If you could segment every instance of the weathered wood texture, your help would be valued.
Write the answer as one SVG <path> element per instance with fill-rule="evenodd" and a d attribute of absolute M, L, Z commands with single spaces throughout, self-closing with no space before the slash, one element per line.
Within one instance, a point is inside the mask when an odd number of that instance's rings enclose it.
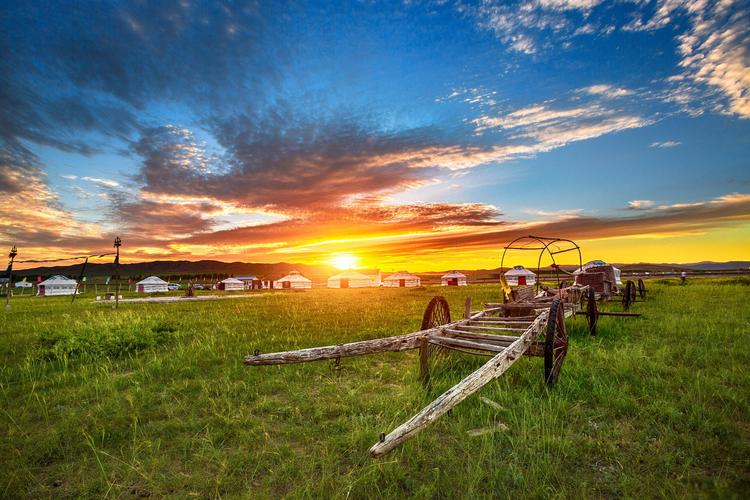
<path fill-rule="evenodd" d="M 373 446 L 370 450 L 370 454 L 374 457 L 382 456 L 413 436 L 489 382 L 503 373 L 517 360 L 518 360 L 535 340 L 546 323 L 547 312 L 543 312 L 526 331 L 504 350 L 491 359 L 481 367 L 444 393 L 409 420 L 394 430 Z"/>

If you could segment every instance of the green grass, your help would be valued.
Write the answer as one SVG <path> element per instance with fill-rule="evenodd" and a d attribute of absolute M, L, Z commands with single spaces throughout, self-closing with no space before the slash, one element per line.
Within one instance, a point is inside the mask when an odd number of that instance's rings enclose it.
<path fill-rule="evenodd" d="M 571 345 L 559 384 L 550 391 L 542 382 L 542 359 L 525 358 L 429 428 L 381 460 L 372 460 L 366 452 L 382 431 L 390 431 L 485 361 L 453 352 L 434 360 L 434 386 L 428 395 L 418 382 L 418 355 L 413 352 L 344 359 L 340 371 L 325 361 L 305 365 L 244 367 L 241 358 L 257 348 L 267 352 L 394 335 L 418 329 L 423 310 L 432 294 L 445 293 L 455 316 L 461 312 L 464 296 L 471 295 L 477 304 L 499 298 L 496 285 L 410 290 L 315 290 L 303 293 L 269 293 L 246 299 L 168 304 L 123 304 L 119 311 L 85 298 L 71 307 L 69 298 L 15 297 L 10 313 L 0 311 L 0 497 L 276 497 L 282 495 L 324 497 L 572 497 L 744 497 L 750 485 L 750 279 L 698 280 L 677 287 L 673 281 L 650 281 L 648 301 L 633 307 L 644 319 L 601 319 L 598 338 L 588 337 L 583 318 L 568 321 Z M 471 438 L 466 431 L 502 424 L 507 430 Z"/>

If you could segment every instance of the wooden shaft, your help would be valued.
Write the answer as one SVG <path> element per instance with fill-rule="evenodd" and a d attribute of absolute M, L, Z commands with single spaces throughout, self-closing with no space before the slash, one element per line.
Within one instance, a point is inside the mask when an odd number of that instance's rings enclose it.
<path fill-rule="evenodd" d="M 465 300 L 464 308 L 463 319 L 470 319 L 472 314 L 471 312 L 472 304 L 472 298 L 468 296 Z"/>
<path fill-rule="evenodd" d="M 269 365 L 299 363 L 341 357 L 366 355 L 381 352 L 396 352 L 418 348 L 422 337 L 433 330 L 425 330 L 425 331 L 391 337 L 368 340 L 332 346 L 317 347 L 298 350 L 265 354 L 249 355 L 244 358 L 244 365 Z"/>
<path fill-rule="evenodd" d="M 374 457 L 381 457 L 423 429 L 490 381 L 504 373 L 513 363 L 523 355 L 539 334 L 547 318 L 547 313 L 543 312 L 529 328 L 509 346 L 460 382 L 444 393 L 409 420 L 397 428 L 371 447 L 370 454 Z"/>

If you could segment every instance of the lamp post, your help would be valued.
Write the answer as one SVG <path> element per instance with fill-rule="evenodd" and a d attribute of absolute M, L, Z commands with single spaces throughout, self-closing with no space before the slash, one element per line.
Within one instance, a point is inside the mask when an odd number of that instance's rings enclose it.
<path fill-rule="evenodd" d="M 12 279 L 12 267 L 14 259 L 17 254 L 17 249 L 15 245 L 11 249 L 9 256 L 8 273 L 8 278 L 6 296 L 6 307 L 5 305 L 6 310 L 10 310 L 10 299 Z"/>
<path fill-rule="evenodd" d="M 119 256 L 120 248 L 122 243 L 120 237 L 116 236 L 113 247 L 116 249 L 116 255 L 114 263 L 115 265 L 115 277 L 116 281 L 115 302 L 115 308 L 117 309 L 119 306 L 119 291 L 120 287 L 119 264 Z"/>

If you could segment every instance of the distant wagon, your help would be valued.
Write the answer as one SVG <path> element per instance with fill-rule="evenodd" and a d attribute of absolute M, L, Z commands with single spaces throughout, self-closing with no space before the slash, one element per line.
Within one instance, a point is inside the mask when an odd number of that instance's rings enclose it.
<path fill-rule="evenodd" d="M 441 277 L 441 286 L 467 286 L 467 276 L 457 271 L 450 271 Z"/>
<path fill-rule="evenodd" d="M 536 282 L 536 274 L 522 266 L 515 266 L 504 274 L 507 284 L 511 286 L 534 285 Z"/>
<path fill-rule="evenodd" d="M 592 269 L 592 268 L 609 266 L 610 265 L 601 260 L 594 260 L 588 262 L 578 269 L 574 271 L 574 274 L 579 274 L 584 273 Z M 611 266 L 615 276 L 616 285 L 622 285 L 621 276 L 621 269 Z"/>
<path fill-rule="evenodd" d="M 375 286 L 374 281 L 367 275 L 354 271 L 346 271 L 333 276 L 328 279 L 328 288 L 356 288 L 371 287 Z"/>
<path fill-rule="evenodd" d="M 383 281 L 383 286 L 388 287 L 417 287 L 421 286 L 421 278 L 406 271 L 401 271 L 387 276 Z"/>
<path fill-rule="evenodd" d="M 239 279 L 233 278 L 228 278 L 221 281 L 218 285 L 218 290 L 231 291 L 241 291 L 245 289 L 245 283 Z"/>
<path fill-rule="evenodd" d="M 136 283 L 136 291 L 139 293 L 148 293 L 165 292 L 169 291 L 169 284 L 165 281 L 158 277 L 154 276 L 151 276 Z"/>
<path fill-rule="evenodd" d="M 308 289 L 312 288 L 312 281 L 302 275 L 297 271 L 291 271 L 289 274 L 273 282 L 273 288 L 278 289 Z"/>
<path fill-rule="evenodd" d="M 37 288 L 37 296 L 49 296 L 72 295 L 76 294 L 77 285 L 76 281 L 61 275 L 54 275 L 39 284 Z"/>

